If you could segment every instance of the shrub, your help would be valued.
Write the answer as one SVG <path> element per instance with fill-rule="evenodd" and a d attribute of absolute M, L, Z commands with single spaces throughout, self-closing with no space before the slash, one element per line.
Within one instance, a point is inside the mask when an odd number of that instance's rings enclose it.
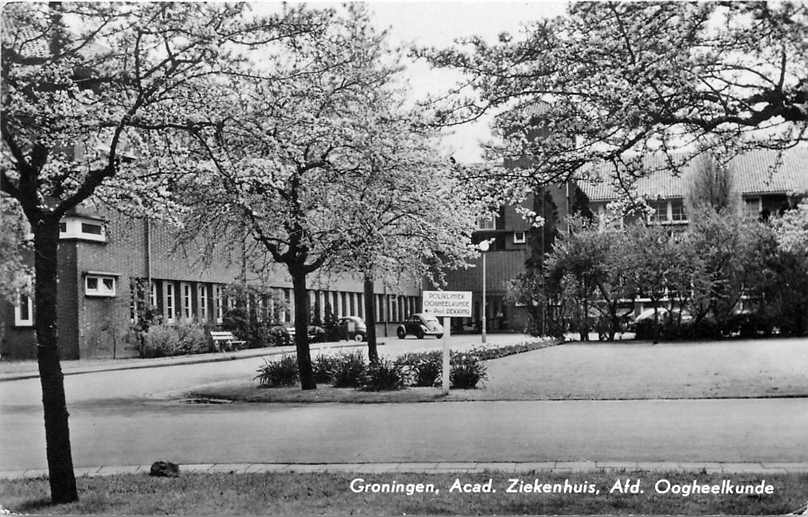
<path fill-rule="evenodd" d="M 635 331 L 636 339 L 640 340 L 657 339 L 659 333 L 660 325 L 652 319 L 645 319 L 638 322 L 636 325 Z"/>
<path fill-rule="evenodd" d="M 471 389 L 475 388 L 479 382 L 487 377 L 486 367 L 478 357 L 473 354 L 461 353 L 451 355 L 450 387 L 457 389 Z"/>
<path fill-rule="evenodd" d="M 320 383 L 328 383 L 332 382 L 335 370 L 340 359 L 335 356 L 328 356 L 320 354 L 321 355 L 316 356 L 312 364 L 315 382 Z"/>
<path fill-rule="evenodd" d="M 290 386 L 295 384 L 298 379 L 298 373 L 297 362 L 295 356 L 287 355 L 278 360 L 270 361 L 264 359 L 264 365 L 257 369 L 258 375 L 254 378 L 259 381 L 259 386 L 264 387 Z"/>
<path fill-rule="evenodd" d="M 358 352 L 353 353 L 345 353 L 335 356 L 335 363 L 332 371 L 333 387 L 358 387 L 362 385 L 363 380 L 366 369 L 366 364 L 363 355 Z"/>
<path fill-rule="evenodd" d="M 396 362 L 401 368 L 406 377 L 409 384 L 419 387 L 425 387 L 434 386 L 439 379 L 441 370 L 442 355 L 440 351 L 435 351 L 431 352 L 409 353 L 399 357 Z"/>
<path fill-rule="evenodd" d="M 207 335 L 203 327 L 195 323 L 187 321 L 181 321 L 174 324 L 161 323 L 152 325 L 142 335 L 142 343 L 140 351 L 141 357 L 159 357 L 209 352 L 209 344 Z"/>
<path fill-rule="evenodd" d="M 384 391 L 399 390 L 404 387 L 406 375 L 403 368 L 399 363 L 383 359 L 379 359 L 378 361 L 369 365 L 366 369 L 363 379 L 361 389 L 367 391 Z"/>
<path fill-rule="evenodd" d="M 268 344 L 271 346 L 286 346 L 292 344 L 291 336 L 290 336 L 289 332 L 285 326 L 272 326 L 268 331 Z"/>

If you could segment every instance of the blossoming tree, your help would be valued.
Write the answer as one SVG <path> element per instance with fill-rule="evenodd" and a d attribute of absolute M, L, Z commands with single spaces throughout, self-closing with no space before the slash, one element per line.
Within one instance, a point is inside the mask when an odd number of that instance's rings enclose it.
<path fill-rule="evenodd" d="M 804 3 L 740 2 L 723 3 L 657 2 L 582 2 L 570 4 L 567 15 L 526 25 L 519 36 L 503 33 L 495 45 L 474 37 L 459 41 L 455 48 L 416 51 L 437 66 L 457 69 L 466 76 L 450 103 L 438 113 L 441 123 L 456 124 L 496 111 L 494 126 L 502 139 L 488 150 L 497 158 L 529 160 L 520 168 L 491 170 L 491 185 L 536 182 L 546 185 L 580 175 L 586 164 L 602 160 L 611 166 L 610 179 L 620 191 L 630 196 L 635 178 L 650 172 L 642 157 L 650 153 L 663 153 L 662 168 L 676 172 L 699 152 L 712 151 L 727 157 L 751 147 L 784 149 L 806 140 L 808 117 L 808 7 Z"/>
<path fill-rule="evenodd" d="M 291 35 L 318 29 L 322 15 L 300 9 L 286 10 L 267 18 L 252 17 L 244 5 L 189 3 L 101 4 L 85 3 L 7 4 L 2 11 L 2 86 L 0 192 L 17 200 L 33 232 L 34 261 L 35 327 L 45 420 L 47 455 L 52 501 L 58 503 L 77 500 L 59 349 L 56 314 L 59 221 L 65 214 L 91 197 L 140 209 L 167 193 L 162 165 L 149 143 L 170 128 L 193 128 L 206 125 L 188 107 L 187 100 L 219 76 L 250 73 L 249 56 L 243 49 L 267 45 Z"/>
<path fill-rule="evenodd" d="M 209 236 L 218 241 L 246 232 L 259 249 L 269 256 L 268 268 L 280 263 L 293 280 L 295 340 L 302 389 L 315 389 L 307 335 L 309 312 L 307 281 L 309 274 L 332 265 L 353 245 L 357 222 L 351 215 L 364 208 L 363 192 L 370 188 L 365 156 L 379 90 L 392 86 L 398 66 L 385 45 L 385 34 L 374 31 L 365 7 L 351 4 L 330 19 L 324 32 L 302 34 L 287 40 L 285 48 L 264 56 L 260 67 L 278 70 L 279 80 L 240 77 L 237 83 L 220 85 L 220 91 L 198 106 L 201 113 L 215 124 L 187 132 L 183 161 L 201 173 L 180 186 L 189 209 L 184 225 L 187 239 Z"/>

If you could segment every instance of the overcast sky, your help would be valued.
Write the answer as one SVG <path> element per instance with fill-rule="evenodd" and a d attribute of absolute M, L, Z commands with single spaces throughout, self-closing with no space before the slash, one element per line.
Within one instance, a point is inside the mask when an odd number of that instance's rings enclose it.
<path fill-rule="evenodd" d="M 425 1 L 369 1 L 379 29 L 389 28 L 391 42 L 394 46 L 414 43 L 420 46 L 448 46 L 458 37 L 478 35 L 493 42 L 501 32 L 517 33 L 521 24 L 563 14 L 567 3 L 556 1 Z M 445 138 L 446 147 L 458 161 L 465 163 L 479 161 L 481 157 L 478 142 L 489 138 L 488 121 L 483 121 L 474 125 L 455 128 L 454 133 Z M 432 70 L 424 62 L 409 65 L 407 72 L 415 95 L 419 97 L 431 92 L 438 93 L 449 89 L 459 76 L 449 72 Z M 311 7 L 339 7 L 340 2 L 307 2 Z"/>

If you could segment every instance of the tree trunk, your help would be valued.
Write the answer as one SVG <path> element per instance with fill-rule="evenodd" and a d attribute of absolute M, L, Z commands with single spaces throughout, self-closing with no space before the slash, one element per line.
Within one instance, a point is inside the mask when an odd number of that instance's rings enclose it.
<path fill-rule="evenodd" d="M 368 356 L 370 361 L 374 363 L 378 361 L 378 356 L 376 334 L 376 318 L 374 290 L 374 283 L 371 271 L 366 271 L 364 276 L 365 319 L 367 330 Z"/>
<path fill-rule="evenodd" d="M 65 503 L 78 500 L 75 478 L 73 468 L 63 376 L 61 369 L 58 343 L 57 320 L 57 292 L 58 288 L 57 273 L 59 227 L 58 220 L 48 219 L 35 227 L 34 249 L 35 253 L 35 326 L 37 341 L 37 356 L 43 399 L 47 459 L 51 492 L 51 499 L 54 504 Z"/>
<path fill-rule="evenodd" d="M 306 273 L 300 268 L 290 268 L 290 272 L 293 280 L 293 288 L 295 304 L 295 342 L 298 366 L 302 390 L 311 390 L 316 389 L 311 360 L 307 332 L 309 315 L 308 298 L 308 294 L 306 290 Z"/>

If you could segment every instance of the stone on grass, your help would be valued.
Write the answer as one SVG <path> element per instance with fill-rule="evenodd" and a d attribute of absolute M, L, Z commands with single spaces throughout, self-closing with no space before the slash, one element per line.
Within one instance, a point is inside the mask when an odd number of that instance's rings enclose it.
<path fill-rule="evenodd" d="M 179 465 L 171 462 L 165 461 L 155 461 L 151 466 L 149 476 L 166 477 L 179 477 Z"/>

